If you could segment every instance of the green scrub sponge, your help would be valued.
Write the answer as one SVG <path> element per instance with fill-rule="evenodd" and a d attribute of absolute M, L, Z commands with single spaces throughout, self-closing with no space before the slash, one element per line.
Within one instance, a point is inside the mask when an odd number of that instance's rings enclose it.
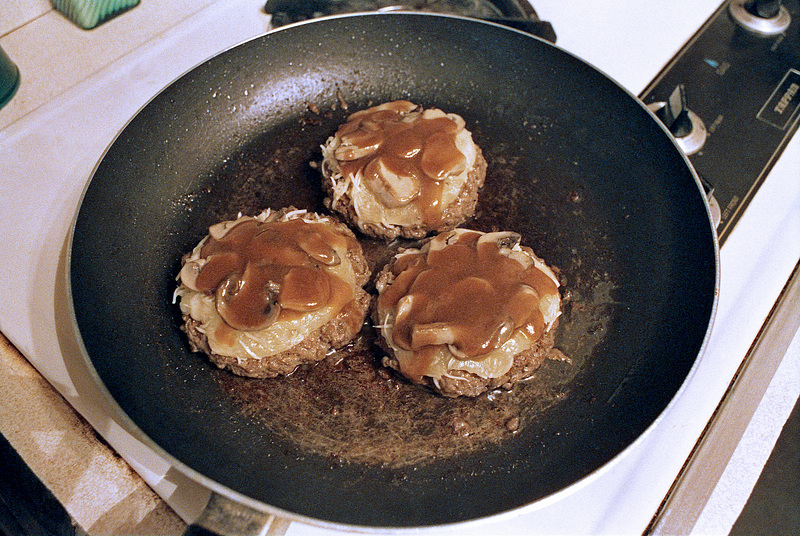
<path fill-rule="evenodd" d="M 52 0 L 54 7 L 69 19 L 83 29 L 91 29 L 121 13 L 139 4 L 140 0 Z"/>

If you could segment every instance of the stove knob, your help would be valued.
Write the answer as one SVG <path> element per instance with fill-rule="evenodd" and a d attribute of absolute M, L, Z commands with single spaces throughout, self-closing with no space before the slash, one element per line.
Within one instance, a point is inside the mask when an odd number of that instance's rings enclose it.
<path fill-rule="evenodd" d="M 648 107 L 669 130 L 675 138 L 679 146 L 686 155 L 692 155 L 699 151 L 705 143 L 708 134 L 703 120 L 688 108 L 687 103 L 686 91 L 684 85 L 680 84 L 673 91 L 668 100 L 651 103 Z"/>
<path fill-rule="evenodd" d="M 714 186 L 702 175 L 698 173 L 699 178 L 708 202 L 710 215 L 714 228 L 718 228 L 721 221 L 721 210 L 719 204 L 714 195 Z"/>
<path fill-rule="evenodd" d="M 753 33 L 764 36 L 770 36 L 782 33 L 787 29 L 791 21 L 791 17 L 788 11 L 782 4 L 781 0 L 733 0 L 729 6 L 729 12 L 734 21 L 742 27 Z"/>
<path fill-rule="evenodd" d="M 747 11 L 753 15 L 766 19 L 770 19 L 775 17 L 779 14 L 782 2 L 779 0 L 753 0 L 745 3 L 744 6 Z"/>

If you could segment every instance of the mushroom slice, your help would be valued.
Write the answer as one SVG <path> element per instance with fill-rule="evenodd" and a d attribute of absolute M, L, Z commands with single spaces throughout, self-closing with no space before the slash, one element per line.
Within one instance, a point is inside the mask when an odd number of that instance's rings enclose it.
<path fill-rule="evenodd" d="M 328 304 L 331 296 L 330 278 L 327 272 L 303 267 L 292 267 L 284 276 L 279 300 L 282 308 L 303 312 L 314 311 Z"/>
<path fill-rule="evenodd" d="M 550 328 L 555 320 L 560 314 L 560 300 L 558 294 L 545 294 L 540 297 L 539 307 L 541 311 L 548 329 Z"/>
<path fill-rule="evenodd" d="M 402 159 L 386 156 L 382 156 L 371 161 L 364 169 L 364 180 L 370 190 L 385 207 L 392 208 L 399 208 L 407 205 L 420 195 L 420 181 L 411 171 L 406 169 L 408 165 Z"/>
<path fill-rule="evenodd" d="M 409 294 L 402 297 L 397 303 L 395 314 L 394 329 L 392 339 L 395 345 L 404 350 L 411 350 L 412 348 L 411 333 L 401 333 L 397 328 L 399 324 L 400 326 L 411 313 L 414 299 L 413 295 Z"/>
<path fill-rule="evenodd" d="M 196 285 L 196 281 L 201 269 L 201 265 L 196 261 L 187 261 L 182 267 L 179 274 L 180 281 L 187 287 L 193 291 L 197 291 L 199 290 Z"/>
<path fill-rule="evenodd" d="M 520 244 L 522 238 L 520 234 L 512 231 L 499 231 L 483 234 L 478 240 L 478 245 L 490 242 L 495 242 L 500 249 L 512 250 Z"/>
<path fill-rule="evenodd" d="M 499 323 L 488 339 L 478 344 L 469 344 L 468 339 L 463 337 L 459 340 L 456 328 L 451 328 L 454 334 L 452 342 L 447 343 L 448 350 L 454 357 L 460 360 L 481 360 L 485 355 L 494 350 L 501 347 L 512 338 L 517 328 L 516 324 L 512 318 L 507 318 Z"/>
<path fill-rule="evenodd" d="M 377 111 L 386 112 L 389 117 L 396 115 L 403 116 L 418 109 L 420 105 L 418 105 L 406 100 L 398 100 L 394 101 L 386 102 L 365 110 L 360 110 L 355 112 L 349 116 L 348 121 L 354 121 L 373 114 Z"/>
<path fill-rule="evenodd" d="M 436 322 L 427 324 L 419 324 L 414 326 L 411 335 L 411 346 L 412 350 L 418 350 L 425 346 L 448 345 L 455 343 L 457 336 L 457 331 L 453 326 L 443 322 Z"/>
<path fill-rule="evenodd" d="M 391 138 L 391 150 L 394 155 L 401 158 L 412 158 L 418 154 L 422 149 L 423 145 L 423 141 L 420 133 L 410 126 L 409 127 L 398 131 L 393 134 Z"/>
<path fill-rule="evenodd" d="M 516 327 L 514 320 L 510 318 L 506 318 L 498 327 L 492 337 L 495 342 L 493 347 L 499 348 L 509 340 L 512 336 Z"/>
<path fill-rule="evenodd" d="M 520 247 L 522 237 L 519 233 L 508 231 L 499 231 L 485 234 L 479 238 L 478 245 L 495 242 L 500 254 L 516 261 L 522 266 L 527 269 L 533 265 L 535 261 L 530 250 L 527 248 Z"/>
<path fill-rule="evenodd" d="M 334 154 L 337 159 L 343 161 L 351 161 L 366 157 L 376 152 L 383 141 L 383 133 L 359 128 L 341 136 L 341 144 L 335 149 Z"/>
<path fill-rule="evenodd" d="M 434 119 L 447 117 L 446 113 L 440 109 L 436 108 L 425 109 L 422 113 L 422 118 L 425 119 L 430 120 Z"/>
<path fill-rule="evenodd" d="M 210 293 L 217 289 L 230 274 L 240 272 L 244 270 L 246 265 L 246 260 L 241 256 L 234 252 L 224 252 L 220 253 L 214 253 L 207 257 L 199 272 L 194 280 L 194 284 L 198 291 Z"/>
<path fill-rule="evenodd" d="M 327 243 L 319 233 L 315 232 L 302 237 L 298 242 L 298 246 L 310 257 L 316 261 L 328 266 L 337 266 L 341 263 L 341 259 L 336 250 Z"/>
<path fill-rule="evenodd" d="M 515 292 L 510 298 L 507 304 L 507 310 L 512 320 L 518 325 L 522 325 L 528 322 L 533 312 L 539 309 L 540 305 L 540 296 L 534 288 L 526 284 L 520 284 Z"/>
<path fill-rule="evenodd" d="M 428 243 L 428 252 L 431 253 L 442 250 L 446 247 L 457 243 L 463 235 L 470 234 L 475 234 L 479 232 L 473 230 L 462 228 L 455 228 L 450 231 L 441 233 L 432 238 Z"/>
<path fill-rule="evenodd" d="M 241 217 L 240 219 L 228 221 L 223 221 L 210 226 L 209 229 L 209 236 L 215 240 L 219 240 L 225 236 L 227 232 L 241 222 Z"/>
<path fill-rule="evenodd" d="M 262 289 L 258 296 L 252 296 L 249 291 L 246 276 L 237 272 L 230 275 L 217 287 L 215 294 L 216 309 L 226 324 L 235 329 L 246 331 L 254 331 L 264 329 L 271 325 L 277 319 L 280 312 L 280 306 L 277 300 L 277 295 L 270 286 Z"/>
<path fill-rule="evenodd" d="M 458 176 L 466 170 L 467 164 L 466 158 L 456 145 L 452 134 L 444 132 L 435 132 L 426 139 L 421 158 L 420 167 L 427 176 L 435 180 L 443 180 L 448 177 Z"/>

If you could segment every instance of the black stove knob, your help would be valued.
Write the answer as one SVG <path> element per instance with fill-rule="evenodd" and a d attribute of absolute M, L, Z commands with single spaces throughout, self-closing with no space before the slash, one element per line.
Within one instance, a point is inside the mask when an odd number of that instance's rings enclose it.
<path fill-rule="evenodd" d="M 733 0 L 729 6 L 730 15 L 736 23 L 745 29 L 757 35 L 770 36 L 782 33 L 787 29 L 791 21 L 791 17 L 788 11 L 782 4 L 781 0 Z"/>
<path fill-rule="evenodd" d="M 781 0 L 749 0 L 744 4 L 744 8 L 753 15 L 765 19 L 771 19 L 778 16 L 782 4 Z"/>
<path fill-rule="evenodd" d="M 673 91 L 667 100 L 653 103 L 647 106 L 667 128 L 676 140 L 679 146 L 686 155 L 694 154 L 701 149 L 707 138 L 707 131 L 702 119 L 688 108 L 685 86 L 681 83 Z"/>
<path fill-rule="evenodd" d="M 718 202 L 714 195 L 714 187 L 703 175 L 698 172 L 698 177 L 705 193 L 709 208 L 709 212 L 714 228 L 718 228 L 721 221 L 721 210 Z"/>

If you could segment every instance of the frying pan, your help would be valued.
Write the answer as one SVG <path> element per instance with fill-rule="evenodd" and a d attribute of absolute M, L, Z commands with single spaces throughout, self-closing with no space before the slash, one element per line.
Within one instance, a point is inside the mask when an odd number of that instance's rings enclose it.
<path fill-rule="evenodd" d="M 718 245 L 698 178 L 665 129 L 630 93 L 586 63 L 540 39 L 494 24 L 444 15 L 385 13 L 336 17 L 285 27 L 235 47 L 198 66 L 162 91 L 130 121 L 99 162 L 83 197 L 73 230 L 69 274 L 76 325 L 96 380 L 130 420 L 125 425 L 184 472 L 226 497 L 287 517 L 330 526 L 399 528 L 460 523 L 518 509 L 568 488 L 619 456 L 657 420 L 690 374 L 706 340 L 716 303 Z M 560 274 L 565 305 L 554 343 L 568 360 L 548 360 L 533 378 L 511 392 L 452 402 L 459 411 L 491 413 L 503 397 L 517 399 L 520 419 L 513 432 L 471 444 L 455 452 L 433 452 L 405 458 L 404 438 L 395 439 L 396 460 L 351 457 L 347 437 L 328 450 L 304 443 L 303 433 L 318 426 L 315 410 L 335 398 L 345 405 L 361 382 L 388 383 L 408 394 L 409 427 L 435 437 L 438 413 L 452 410 L 441 398 L 382 374 L 364 373 L 375 351 L 366 325 L 358 342 L 323 364 L 366 359 L 359 374 L 337 376 L 340 391 L 303 392 L 315 368 L 278 380 L 246 380 L 216 369 L 202 355 L 190 353 L 172 297 L 181 259 L 216 221 L 290 205 L 325 213 L 316 162 L 320 146 L 350 112 L 398 98 L 462 115 L 490 166 L 476 213 L 465 227 L 514 230 Z M 354 443 L 373 432 L 382 401 L 365 401 L 358 410 L 369 414 L 349 431 Z M 360 237 L 375 270 L 396 247 Z M 419 413 L 416 403 L 439 409 Z M 423 432 L 413 427 L 434 418 Z"/>

